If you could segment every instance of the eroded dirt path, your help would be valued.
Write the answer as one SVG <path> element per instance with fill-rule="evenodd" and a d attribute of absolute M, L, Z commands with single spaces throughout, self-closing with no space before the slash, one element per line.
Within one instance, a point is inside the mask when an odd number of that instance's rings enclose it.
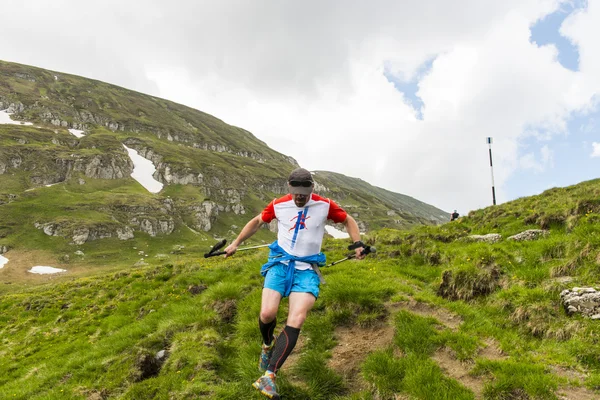
<path fill-rule="evenodd" d="M 382 323 L 379 327 L 363 328 L 359 326 L 345 327 L 338 327 L 335 332 L 335 337 L 338 343 L 332 350 L 333 354 L 328 366 L 344 377 L 346 384 L 352 392 L 356 392 L 366 389 L 367 385 L 360 373 L 360 365 L 366 358 L 368 354 L 392 345 L 395 332 L 394 327 L 388 323 Z"/>
<path fill-rule="evenodd" d="M 463 321 L 461 317 L 445 309 L 426 303 L 420 302 L 410 299 L 410 300 L 401 302 L 391 303 L 387 305 L 388 310 L 392 313 L 401 309 L 405 310 L 417 315 L 424 317 L 432 317 L 439 321 L 444 326 L 452 330 L 456 330 L 459 328 Z"/>
<path fill-rule="evenodd" d="M 474 363 L 462 362 L 456 358 L 451 349 L 443 348 L 438 350 L 433 354 L 432 358 L 447 376 L 456 380 L 474 393 L 476 399 L 483 399 L 483 391 L 485 383 L 483 380 L 478 377 L 470 376 L 469 373 Z"/>

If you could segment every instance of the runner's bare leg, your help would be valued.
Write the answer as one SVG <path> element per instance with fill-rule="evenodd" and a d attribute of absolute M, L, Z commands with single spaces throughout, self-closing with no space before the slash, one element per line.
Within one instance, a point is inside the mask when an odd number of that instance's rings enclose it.
<path fill-rule="evenodd" d="M 267 288 L 263 288 L 262 295 L 261 305 L 260 318 L 263 323 L 267 323 L 272 322 L 276 318 L 282 295 L 278 292 L 274 290 Z"/>
<path fill-rule="evenodd" d="M 312 293 L 292 292 L 289 297 L 289 310 L 288 314 L 287 325 L 296 328 L 300 329 L 305 321 L 309 311 L 311 310 L 317 300 Z"/>

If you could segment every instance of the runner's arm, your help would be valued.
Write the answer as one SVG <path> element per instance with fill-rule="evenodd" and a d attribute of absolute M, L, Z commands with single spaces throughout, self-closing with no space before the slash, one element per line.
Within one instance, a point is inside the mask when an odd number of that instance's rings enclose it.
<path fill-rule="evenodd" d="M 360 233 L 358 225 L 356 221 L 352 216 L 348 214 L 344 222 L 343 223 L 345 227 L 348 234 L 353 242 L 361 241 Z M 364 250 L 363 247 L 358 247 L 360 248 L 355 249 L 356 259 L 362 259 L 366 256 L 360 253 Z"/>
<path fill-rule="evenodd" d="M 262 214 L 259 214 L 247 223 L 241 231 L 236 239 L 224 250 L 226 253 L 225 258 L 234 255 L 239 245 L 252 236 L 256 233 L 265 222 L 262 219 Z"/>

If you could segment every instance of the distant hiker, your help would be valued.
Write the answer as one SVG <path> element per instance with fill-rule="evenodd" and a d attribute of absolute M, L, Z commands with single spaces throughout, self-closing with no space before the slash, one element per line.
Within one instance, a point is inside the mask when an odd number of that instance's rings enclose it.
<path fill-rule="evenodd" d="M 459 215 L 460 214 L 456 211 L 458 210 L 454 210 L 453 214 L 452 212 L 451 215 L 451 220 L 449 221 L 453 221 L 457 219 L 458 219 Z"/>
<path fill-rule="evenodd" d="M 350 237 L 359 247 L 355 249 L 357 259 L 363 259 L 363 247 L 358 226 L 355 220 L 333 201 L 313 193 L 314 183 L 311 173 L 305 169 L 299 168 L 291 172 L 288 179 L 289 194 L 273 201 L 257 216 L 248 222 L 233 242 L 225 249 L 226 257 L 233 255 L 240 244 L 257 232 L 262 225 L 278 219 L 278 233 L 277 240 L 269 246 L 270 250 L 268 262 L 260 270 L 265 279 L 262 292 L 261 308 L 258 322 L 263 341 L 262 350 L 259 361 L 259 370 L 266 373 L 253 383 L 253 387 L 269 398 L 279 399 L 275 382 L 276 374 L 286 360 L 296 344 L 301 328 L 309 312 L 317 300 L 319 293 L 320 277 L 313 267 L 325 265 L 325 255 L 320 251 L 324 234 L 325 222 L 328 218 L 336 223 L 343 223 Z M 286 324 L 279 336 L 275 339 L 276 318 L 281 299 L 289 295 L 289 309 Z"/>

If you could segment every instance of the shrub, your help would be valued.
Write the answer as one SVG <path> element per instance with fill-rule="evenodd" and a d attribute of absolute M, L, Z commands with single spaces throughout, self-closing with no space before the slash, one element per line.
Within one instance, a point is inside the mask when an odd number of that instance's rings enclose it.
<path fill-rule="evenodd" d="M 467 266 L 454 271 L 448 270 L 444 271 L 442 275 L 442 282 L 438 289 L 437 294 L 442 297 L 451 300 L 463 300 L 467 301 L 477 297 L 487 295 L 495 291 L 499 286 L 499 282 L 501 273 L 496 265 L 482 267 L 479 269 L 473 266 Z"/>

